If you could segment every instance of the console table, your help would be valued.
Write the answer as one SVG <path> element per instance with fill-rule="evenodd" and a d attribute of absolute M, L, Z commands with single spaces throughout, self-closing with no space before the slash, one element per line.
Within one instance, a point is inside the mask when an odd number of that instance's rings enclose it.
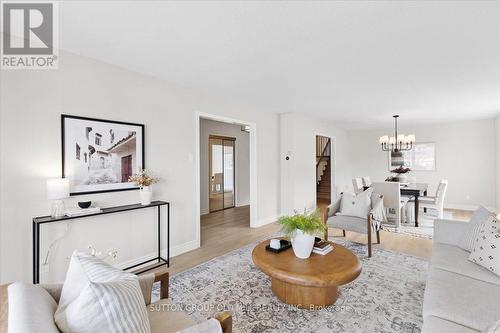
<path fill-rule="evenodd" d="M 124 270 L 128 270 L 156 261 L 156 263 L 145 268 L 133 272 L 139 274 L 156 268 L 165 265 L 169 266 L 169 253 L 170 241 L 169 237 L 170 225 L 170 203 L 163 201 L 154 201 L 147 205 L 135 204 L 103 208 L 100 212 L 89 214 L 73 216 L 65 216 L 54 218 L 50 216 L 42 216 L 33 218 L 32 223 L 33 241 L 33 283 L 35 284 L 39 283 L 40 241 L 40 226 L 44 224 L 84 218 L 129 211 L 157 207 L 158 235 L 157 233 L 158 241 L 157 256 L 149 260 L 124 268 Z M 161 256 L 161 206 L 167 206 L 167 257 L 166 259 Z"/>

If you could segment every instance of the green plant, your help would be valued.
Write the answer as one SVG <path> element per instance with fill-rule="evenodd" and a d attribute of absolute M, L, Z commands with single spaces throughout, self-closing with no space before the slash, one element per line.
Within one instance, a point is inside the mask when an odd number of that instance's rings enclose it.
<path fill-rule="evenodd" d="M 278 223 L 282 226 L 281 231 L 284 237 L 292 238 L 295 236 L 296 230 L 301 230 L 307 234 L 314 235 L 324 231 L 326 227 L 319 217 L 319 213 L 317 210 L 312 213 L 308 214 L 304 211 L 304 214 L 298 214 L 296 211 L 294 215 L 288 216 L 284 216 L 278 219 Z"/>

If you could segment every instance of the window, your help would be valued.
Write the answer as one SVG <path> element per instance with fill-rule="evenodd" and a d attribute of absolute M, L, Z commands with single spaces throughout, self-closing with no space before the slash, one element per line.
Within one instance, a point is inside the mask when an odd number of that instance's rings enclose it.
<path fill-rule="evenodd" d="M 79 160 L 80 160 L 80 147 L 77 143 L 76 145 L 76 159 Z"/>
<path fill-rule="evenodd" d="M 97 145 L 101 145 L 101 143 L 102 135 L 98 133 L 96 133 L 95 136 L 95 144 Z"/>
<path fill-rule="evenodd" d="M 84 156 L 84 160 L 86 164 L 87 162 L 87 154 L 85 151 Z"/>
<path fill-rule="evenodd" d="M 412 150 L 395 153 L 391 153 L 389 156 L 389 168 L 390 170 L 401 165 L 403 165 L 409 168 L 414 171 L 436 171 L 436 147 L 435 143 L 416 143 Z"/>

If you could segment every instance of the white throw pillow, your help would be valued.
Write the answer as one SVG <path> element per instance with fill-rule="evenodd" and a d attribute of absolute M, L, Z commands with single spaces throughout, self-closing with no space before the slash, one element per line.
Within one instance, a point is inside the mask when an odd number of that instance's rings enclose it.
<path fill-rule="evenodd" d="M 495 217 L 490 216 L 485 224 L 483 224 L 481 228 L 473 249 L 469 257 L 469 260 L 477 264 L 482 266 L 500 277 L 500 234 L 498 233 L 500 229 L 500 225 Z"/>
<path fill-rule="evenodd" d="M 151 333 L 147 311 L 138 280 L 137 276 L 122 271 L 113 267 L 99 259 L 76 250 L 71 257 L 70 264 L 63 287 L 60 300 L 55 315 L 55 321 L 60 330 L 64 333 L 84 333 L 99 332 L 105 333 L 109 332 L 118 333 L 126 332 Z"/>
<path fill-rule="evenodd" d="M 8 286 L 8 332 L 14 333 L 27 332 L 60 333 L 54 321 L 54 314 L 57 307 L 57 303 L 44 288 L 39 285 L 28 284 L 21 282 L 16 282 Z"/>
<path fill-rule="evenodd" d="M 342 196 L 340 211 L 337 215 L 351 216 L 363 218 L 367 218 L 368 215 L 371 209 L 371 195 L 374 189 L 370 188 L 362 192 L 357 195 L 350 193 L 343 193 Z"/>
<path fill-rule="evenodd" d="M 482 225 L 483 225 L 490 216 L 494 216 L 494 214 L 484 207 L 480 206 L 474 213 L 470 220 L 467 228 L 462 234 L 458 244 L 461 248 L 467 251 L 471 252 L 477 238 Z"/>

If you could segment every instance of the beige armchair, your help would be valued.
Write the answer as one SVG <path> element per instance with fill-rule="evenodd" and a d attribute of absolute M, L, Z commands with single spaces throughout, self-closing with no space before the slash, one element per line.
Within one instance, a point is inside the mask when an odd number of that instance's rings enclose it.
<path fill-rule="evenodd" d="M 161 304 L 168 304 L 169 272 L 158 273 L 139 276 L 139 281 L 144 298 L 145 304 L 148 310 L 148 314 L 152 333 L 171 333 L 181 331 L 188 328 L 192 328 L 191 332 L 198 332 L 196 328 L 197 324 L 185 313 L 181 311 L 169 311 L 168 307 Z M 14 320 L 8 317 L 9 298 L 7 284 L 0 287 L 0 333 L 8 333 L 8 320 Z M 228 311 L 215 316 L 221 327 L 223 333 L 232 333 L 232 318 Z M 46 290 L 56 303 L 58 302 L 61 294 L 62 284 L 53 284 L 51 285 L 36 285 Z M 154 282 L 160 282 L 160 300 L 151 304 L 151 299 L 152 289 Z M 40 326 L 45 324 L 40 322 L 41 318 L 33 318 L 36 325 L 26 325 L 26 327 L 33 328 L 33 332 L 46 331 Z M 26 308 L 26 311 L 37 310 L 35 306 Z M 34 315 L 29 317 L 29 314 L 22 317 L 25 318 L 38 317 Z M 46 324 L 55 326 L 54 322 Z M 199 332 L 203 332 L 202 328 Z"/>
<path fill-rule="evenodd" d="M 328 228 L 334 228 L 341 229 L 345 238 L 346 235 L 345 230 L 368 235 L 367 236 L 368 257 L 372 257 L 372 234 L 375 233 L 377 240 L 377 244 L 380 244 L 380 227 L 381 219 L 385 219 L 383 200 L 383 196 L 378 194 L 373 193 L 371 196 L 371 210 L 366 218 L 362 218 L 354 216 L 336 215 L 340 210 L 342 197 L 342 192 L 338 199 L 328 207 L 325 213 L 325 220 Z M 325 231 L 325 238 L 328 238 L 328 229 Z"/>

